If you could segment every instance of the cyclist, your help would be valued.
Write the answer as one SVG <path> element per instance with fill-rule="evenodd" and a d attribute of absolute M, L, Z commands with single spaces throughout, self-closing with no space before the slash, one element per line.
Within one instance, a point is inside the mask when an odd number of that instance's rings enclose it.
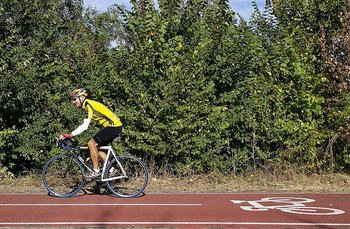
<path fill-rule="evenodd" d="M 93 168 L 94 172 L 84 175 L 84 179 L 93 179 L 101 176 L 101 173 L 98 162 L 98 158 L 101 157 L 104 161 L 106 158 L 106 153 L 102 151 L 99 151 L 98 147 L 106 145 L 112 142 L 114 138 L 121 134 L 122 130 L 122 124 L 119 118 L 109 109 L 104 105 L 98 102 L 93 100 L 87 99 L 88 95 L 87 91 L 83 88 L 73 90 L 70 94 L 70 97 L 73 103 L 76 107 L 84 109 L 86 112 L 86 116 L 82 124 L 70 133 L 61 134 L 60 139 L 66 139 L 78 135 L 87 130 L 92 119 L 98 122 L 103 128 L 88 141 L 88 146 L 90 153 L 90 157 L 93 164 Z"/>

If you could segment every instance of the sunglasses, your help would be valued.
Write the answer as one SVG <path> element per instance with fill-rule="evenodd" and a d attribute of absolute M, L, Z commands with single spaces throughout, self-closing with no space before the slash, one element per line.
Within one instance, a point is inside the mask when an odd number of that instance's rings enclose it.
<path fill-rule="evenodd" d="M 73 98 L 72 99 L 73 103 L 74 102 L 79 98 L 77 97 Z"/>

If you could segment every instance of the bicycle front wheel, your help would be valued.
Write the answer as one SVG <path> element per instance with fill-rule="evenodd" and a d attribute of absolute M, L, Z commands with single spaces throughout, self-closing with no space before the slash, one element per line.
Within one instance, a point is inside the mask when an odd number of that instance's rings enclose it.
<path fill-rule="evenodd" d="M 58 155 L 51 158 L 44 166 L 42 172 L 42 180 L 45 187 L 51 195 L 59 197 L 70 197 L 74 195 L 79 192 L 82 188 L 84 184 L 83 177 L 83 168 L 79 161 L 72 157 L 65 155 Z"/>
<path fill-rule="evenodd" d="M 145 164 L 141 160 L 134 156 L 130 155 L 117 156 L 117 160 L 113 159 L 107 166 L 106 174 L 104 174 L 104 178 L 111 178 L 121 176 L 123 176 L 123 170 L 126 172 L 126 177 L 114 180 L 106 181 L 107 187 L 112 193 L 118 196 L 123 197 L 133 197 L 137 196 L 144 191 L 148 183 L 148 170 Z M 115 171 L 112 173 L 107 172 L 112 170 L 111 169 Z"/>

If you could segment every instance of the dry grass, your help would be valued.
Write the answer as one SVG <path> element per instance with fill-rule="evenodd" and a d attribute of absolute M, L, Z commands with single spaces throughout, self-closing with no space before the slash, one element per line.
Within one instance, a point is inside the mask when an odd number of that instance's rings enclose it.
<path fill-rule="evenodd" d="M 148 186 L 145 192 L 152 193 L 203 193 L 207 192 L 216 193 L 260 192 L 268 192 L 323 193 L 350 193 L 350 175 L 346 174 L 312 175 L 309 176 L 297 174 L 293 174 L 288 176 L 268 175 L 261 173 L 257 173 L 248 177 L 234 177 L 211 174 L 212 175 L 199 175 L 182 178 L 177 178 L 169 176 L 165 177 L 150 177 Z M 38 174 L 14 179 L 2 180 L 0 184 L 0 193 L 47 193 L 41 181 L 41 176 Z"/>
<path fill-rule="evenodd" d="M 150 189 L 154 192 L 233 192 L 294 192 L 298 193 L 302 192 L 315 193 L 350 193 L 350 176 L 342 174 L 322 175 L 316 175 L 308 176 L 300 175 L 291 179 L 284 179 L 283 177 L 279 177 L 268 175 L 257 174 L 249 177 L 250 178 L 238 177 L 224 177 L 212 175 L 206 176 L 195 176 L 188 178 L 162 178 L 160 179 L 152 178 L 150 182 Z"/>

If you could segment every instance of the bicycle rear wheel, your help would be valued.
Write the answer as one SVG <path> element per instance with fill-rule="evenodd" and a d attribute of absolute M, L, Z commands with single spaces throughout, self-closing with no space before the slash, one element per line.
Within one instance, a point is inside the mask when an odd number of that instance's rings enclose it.
<path fill-rule="evenodd" d="M 45 187 L 51 195 L 59 197 L 70 197 L 74 195 L 79 192 L 82 188 L 84 184 L 83 177 L 83 168 L 79 161 L 72 157 L 65 155 L 58 155 L 51 158 L 44 166 L 42 172 L 42 180 Z"/>
<path fill-rule="evenodd" d="M 110 181 L 106 181 L 107 187 L 112 193 L 121 197 L 133 197 L 137 196 L 144 191 L 148 183 L 148 170 L 145 164 L 141 160 L 134 156 L 130 155 L 124 155 L 116 157 L 120 163 L 119 165 L 116 159 L 114 159 L 107 165 L 107 169 L 104 175 L 104 178 L 109 178 L 123 175 L 122 171 L 120 166 L 121 165 L 126 173 L 127 177 L 119 179 L 112 180 Z M 115 170 L 115 174 L 113 171 L 113 176 L 107 172 L 113 167 Z"/>

